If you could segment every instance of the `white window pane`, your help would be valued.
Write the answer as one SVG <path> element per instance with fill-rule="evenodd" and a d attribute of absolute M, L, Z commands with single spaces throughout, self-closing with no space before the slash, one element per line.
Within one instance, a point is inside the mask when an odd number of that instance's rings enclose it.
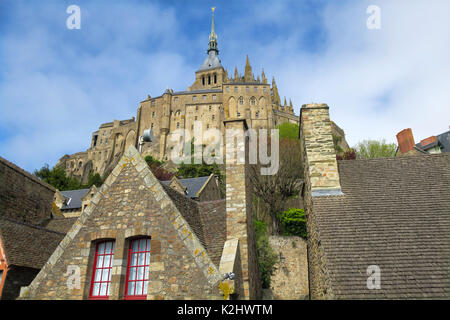
<path fill-rule="evenodd" d="M 151 240 L 149 239 L 147 239 L 147 251 L 150 251 L 151 247 Z"/>
<path fill-rule="evenodd" d="M 107 283 L 101 283 L 100 290 L 100 296 L 106 296 L 107 294 Z"/>
<path fill-rule="evenodd" d="M 131 266 L 136 266 L 137 264 L 137 254 L 132 254 L 131 261 L 130 267 Z"/>
<path fill-rule="evenodd" d="M 109 272 L 108 281 L 110 282 L 111 281 L 112 273 L 112 269 L 110 269 Z"/>
<path fill-rule="evenodd" d="M 139 267 L 137 271 L 137 280 L 142 280 L 144 275 L 144 269 L 143 267 Z"/>
<path fill-rule="evenodd" d="M 100 254 L 104 254 L 105 247 L 105 243 L 103 242 L 99 244 L 98 247 L 98 253 Z"/>
<path fill-rule="evenodd" d="M 140 252 L 139 257 L 138 265 L 144 265 L 145 263 L 145 253 L 141 253 Z"/>
<path fill-rule="evenodd" d="M 97 263 L 96 267 L 98 268 L 102 268 L 103 266 L 103 264 L 104 256 L 98 256 L 97 261 Z"/>
<path fill-rule="evenodd" d="M 107 242 L 105 248 L 105 253 L 111 253 L 112 244 L 111 242 Z"/>
<path fill-rule="evenodd" d="M 149 273 L 149 267 L 145 267 L 144 278 L 144 279 L 148 279 Z"/>
<path fill-rule="evenodd" d="M 115 250 L 115 242 L 112 242 L 112 254 L 114 254 Z"/>
<path fill-rule="evenodd" d="M 128 295 L 134 295 L 135 283 L 136 282 L 129 282 L 128 285 Z"/>
<path fill-rule="evenodd" d="M 109 267 L 111 266 L 110 262 L 111 264 L 111 257 L 110 255 L 106 255 L 105 257 L 104 255 L 104 267 Z"/>
<path fill-rule="evenodd" d="M 143 289 L 143 283 L 142 281 L 138 281 L 137 283 L 136 281 L 136 290 L 135 294 L 138 295 L 142 295 Z"/>
<path fill-rule="evenodd" d="M 101 281 L 101 269 L 99 270 L 98 268 L 95 273 L 95 276 L 94 281 L 97 282 Z"/>
<path fill-rule="evenodd" d="M 148 281 L 145 281 L 143 285 L 143 294 L 147 295 L 145 294 L 147 294 Z"/>
<path fill-rule="evenodd" d="M 103 281 L 107 281 L 107 280 L 109 277 L 109 269 L 103 269 L 102 280 Z"/>
<path fill-rule="evenodd" d="M 92 294 L 94 296 L 98 296 L 99 294 L 99 290 L 100 286 L 99 283 L 94 283 Z"/>
<path fill-rule="evenodd" d="M 145 265 L 149 265 L 150 263 L 150 254 L 149 251 L 146 255 L 146 260 Z"/>
<path fill-rule="evenodd" d="M 138 240 L 134 240 L 132 243 L 132 250 L 133 252 L 137 252 L 138 250 L 138 246 L 139 242 Z"/>
<path fill-rule="evenodd" d="M 136 268 L 130 268 L 129 274 L 129 278 L 127 279 L 131 280 L 135 280 L 136 270 Z"/>
<path fill-rule="evenodd" d="M 145 251 L 146 247 L 146 239 L 142 239 L 140 240 L 139 249 L 141 251 Z"/>

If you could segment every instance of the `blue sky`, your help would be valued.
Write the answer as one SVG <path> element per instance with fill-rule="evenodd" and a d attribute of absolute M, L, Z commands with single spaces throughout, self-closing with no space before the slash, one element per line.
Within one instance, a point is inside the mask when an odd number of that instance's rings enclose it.
<path fill-rule="evenodd" d="M 91 134 L 101 123 L 135 116 L 138 105 L 147 95 L 158 96 L 166 87 L 183 91 L 194 81 L 194 73 L 205 59 L 210 25 L 210 7 L 216 6 L 216 27 L 222 64 L 233 74 L 235 65 L 242 74 L 247 53 L 256 75 L 264 68 L 267 78 L 275 76 L 281 97 L 292 98 L 297 115 L 302 103 L 325 102 L 330 106 L 331 118 L 345 130 L 350 146 L 366 138 L 395 141 L 395 134 L 405 128 L 412 128 L 416 141 L 447 131 L 450 123 L 450 22 L 447 16 L 450 11 L 450 2 L 443 0 L 379 1 L 343 0 L 315 1 L 309 0 L 205 1 L 195 0 L 147 1 L 139 0 L 115 1 L 47 0 L 37 1 L 1 0 L 0 5 L 0 155 L 31 172 L 47 162 L 52 167 L 62 155 L 86 150 L 89 146 Z M 66 29 L 66 7 L 76 3 L 81 9 L 81 30 Z M 370 30 L 366 28 L 367 8 L 372 3 L 381 8 L 381 30 Z"/>

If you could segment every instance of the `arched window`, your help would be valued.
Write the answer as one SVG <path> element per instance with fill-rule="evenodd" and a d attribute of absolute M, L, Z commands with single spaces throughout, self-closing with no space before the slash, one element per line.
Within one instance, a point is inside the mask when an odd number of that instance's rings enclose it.
<path fill-rule="evenodd" d="M 205 78 L 206 77 L 202 76 L 202 84 L 205 85 Z"/>
<path fill-rule="evenodd" d="M 208 79 L 208 85 L 212 84 L 211 83 L 211 77 L 209 74 Z"/>
<path fill-rule="evenodd" d="M 244 104 L 244 99 L 245 98 L 241 97 L 239 99 L 239 104 L 242 105 Z"/>
<path fill-rule="evenodd" d="M 217 83 L 217 76 L 218 75 L 214 74 L 214 83 Z"/>
<path fill-rule="evenodd" d="M 134 238 L 130 242 L 128 253 L 128 260 L 126 278 L 125 295 L 125 299 L 146 299 L 149 276 L 149 271 L 151 248 L 151 241 L 149 237 Z"/>
<path fill-rule="evenodd" d="M 97 243 L 96 247 L 94 263 L 91 286 L 90 293 L 90 299 L 99 300 L 106 300 L 109 298 L 111 278 L 112 272 L 112 263 L 114 255 L 115 247 L 115 240 L 109 240 L 107 241 L 102 241 Z"/>
<path fill-rule="evenodd" d="M 252 97 L 250 101 L 250 102 L 252 106 L 256 105 L 256 101 L 255 97 Z"/>

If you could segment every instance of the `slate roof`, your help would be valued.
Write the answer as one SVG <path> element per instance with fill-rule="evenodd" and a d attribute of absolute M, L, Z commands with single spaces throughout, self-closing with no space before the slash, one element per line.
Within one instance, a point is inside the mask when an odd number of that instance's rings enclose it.
<path fill-rule="evenodd" d="M 330 274 L 331 286 L 335 297 L 339 299 L 397 299 L 450 298 L 450 154 L 423 155 L 386 159 L 356 160 L 338 161 L 338 165 L 343 196 L 325 196 L 313 198 L 314 213 L 318 227 L 320 240 L 326 259 L 326 267 Z M 381 272 L 381 290 L 367 290 L 367 269 L 368 265 L 379 265 Z"/>
<path fill-rule="evenodd" d="M 78 218 L 79 217 L 71 217 L 69 218 L 55 218 L 49 219 L 45 221 L 41 224 L 41 226 L 47 229 L 63 233 L 67 233 Z"/>
<path fill-rule="evenodd" d="M 82 207 L 82 199 L 87 193 L 90 189 L 79 189 L 77 190 L 61 191 L 61 193 L 67 200 L 60 209 L 62 210 L 77 209 Z"/>
<path fill-rule="evenodd" d="M 441 152 L 450 152 L 450 130 L 446 132 L 436 136 L 436 142 L 424 146 L 420 143 L 417 143 L 416 146 L 418 148 L 425 151 L 437 145 L 441 146 Z"/>
<path fill-rule="evenodd" d="M 197 197 L 197 193 L 203 186 L 207 180 L 208 180 L 209 176 L 205 176 L 203 177 L 190 178 L 182 179 L 178 179 L 179 182 L 187 188 L 186 193 L 187 191 L 186 196 L 190 197 L 191 198 L 195 198 Z M 170 180 L 161 182 L 165 185 L 169 185 L 170 184 Z"/>
<path fill-rule="evenodd" d="M 217 266 L 219 266 L 221 256 L 226 237 L 226 211 L 225 200 L 220 200 L 204 202 L 199 203 L 174 190 L 162 182 L 161 184 L 166 192 L 172 200 L 199 240 L 206 250 L 213 263 Z"/>
<path fill-rule="evenodd" d="M 4 247 L 7 261 L 9 265 L 34 268 L 39 269 L 43 266 L 66 234 L 54 231 L 41 227 L 17 221 L 4 217 L 0 217 L 0 237 Z"/>

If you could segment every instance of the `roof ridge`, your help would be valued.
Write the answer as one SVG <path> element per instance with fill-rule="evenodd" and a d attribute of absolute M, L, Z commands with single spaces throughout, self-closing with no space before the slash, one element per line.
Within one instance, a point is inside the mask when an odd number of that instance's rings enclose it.
<path fill-rule="evenodd" d="M 46 183 L 34 175 L 30 173 L 11 162 L 4 158 L 0 156 L 0 162 L 2 162 L 9 167 L 17 172 L 30 179 L 37 183 L 38 183 L 52 191 L 56 191 L 56 189 L 52 186 L 47 183 Z"/>

